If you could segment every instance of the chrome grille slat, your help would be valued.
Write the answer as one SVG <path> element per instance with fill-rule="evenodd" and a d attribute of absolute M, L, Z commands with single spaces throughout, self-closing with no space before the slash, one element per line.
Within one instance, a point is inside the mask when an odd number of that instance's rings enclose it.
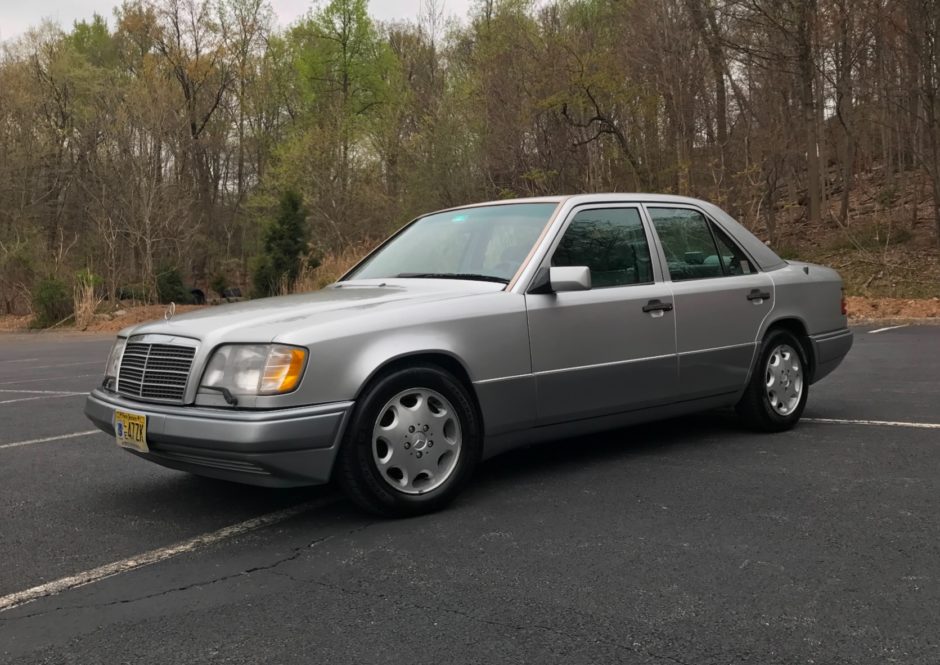
<path fill-rule="evenodd" d="M 118 379 L 118 392 L 131 397 L 164 401 L 182 402 L 185 392 L 195 353 L 195 347 L 183 345 L 133 342 L 128 341 L 121 362 Z"/>

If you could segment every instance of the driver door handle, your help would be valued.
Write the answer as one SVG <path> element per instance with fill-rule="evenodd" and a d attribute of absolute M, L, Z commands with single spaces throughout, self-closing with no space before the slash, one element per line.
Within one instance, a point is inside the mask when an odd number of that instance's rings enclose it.
<path fill-rule="evenodd" d="M 670 302 L 663 302 L 658 299 L 654 299 L 647 302 L 642 309 L 644 313 L 659 312 L 667 312 L 673 310 L 673 304 Z"/>
<path fill-rule="evenodd" d="M 748 301 L 761 300 L 769 300 L 771 296 L 770 292 L 766 291 L 762 291 L 759 289 L 752 289 L 747 296 Z"/>

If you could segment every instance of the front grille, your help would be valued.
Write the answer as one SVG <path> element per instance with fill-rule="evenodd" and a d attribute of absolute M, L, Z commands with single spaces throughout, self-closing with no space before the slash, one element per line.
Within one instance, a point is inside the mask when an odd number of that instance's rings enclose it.
<path fill-rule="evenodd" d="M 123 355 L 118 376 L 118 392 L 131 397 L 164 401 L 182 402 L 195 351 L 195 347 L 166 344 L 127 343 Z"/>

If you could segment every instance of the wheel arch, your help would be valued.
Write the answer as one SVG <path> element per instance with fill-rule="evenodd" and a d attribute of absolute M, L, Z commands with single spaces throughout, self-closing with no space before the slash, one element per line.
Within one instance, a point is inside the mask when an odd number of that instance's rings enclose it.
<path fill-rule="evenodd" d="M 805 322 L 801 318 L 794 316 L 786 316 L 774 320 L 768 325 L 764 334 L 762 340 L 766 338 L 770 333 L 776 330 L 783 330 L 792 334 L 798 341 L 809 365 L 809 370 L 807 373 L 811 383 L 816 367 L 815 351 L 808 333 L 808 329 Z M 754 362 L 759 362 L 759 355 Z"/>
<path fill-rule="evenodd" d="M 440 350 L 429 350 L 427 351 L 416 351 L 389 358 L 376 366 L 362 383 L 356 395 L 357 402 L 366 390 L 379 378 L 397 370 L 411 367 L 418 363 L 425 363 L 435 365 L 448 372 L 465 388 L 470 396 L 480 422 L 482 431 L 485 431 L 485 424 L 479 398 L 465 364 L 454 354 Z"/>

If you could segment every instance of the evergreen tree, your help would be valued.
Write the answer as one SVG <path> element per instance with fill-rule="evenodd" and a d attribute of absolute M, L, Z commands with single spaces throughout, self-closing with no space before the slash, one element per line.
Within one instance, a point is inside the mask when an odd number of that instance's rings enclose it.
<path fill-rule="evenodd" d="M 275 220 L 265 231 L 263 253 L 258 259 L 254 272 L 254 288 L 257 296 L 268 296 L 278 294 L 282 284 L 291 284 L 296 281 L 300 273 L 302 262 L 307 251 L 309 232 L 306 220 L 306 213 L 300 196 L 296 191 L 286 190 L 281 197 L 278 214 Z"/>

